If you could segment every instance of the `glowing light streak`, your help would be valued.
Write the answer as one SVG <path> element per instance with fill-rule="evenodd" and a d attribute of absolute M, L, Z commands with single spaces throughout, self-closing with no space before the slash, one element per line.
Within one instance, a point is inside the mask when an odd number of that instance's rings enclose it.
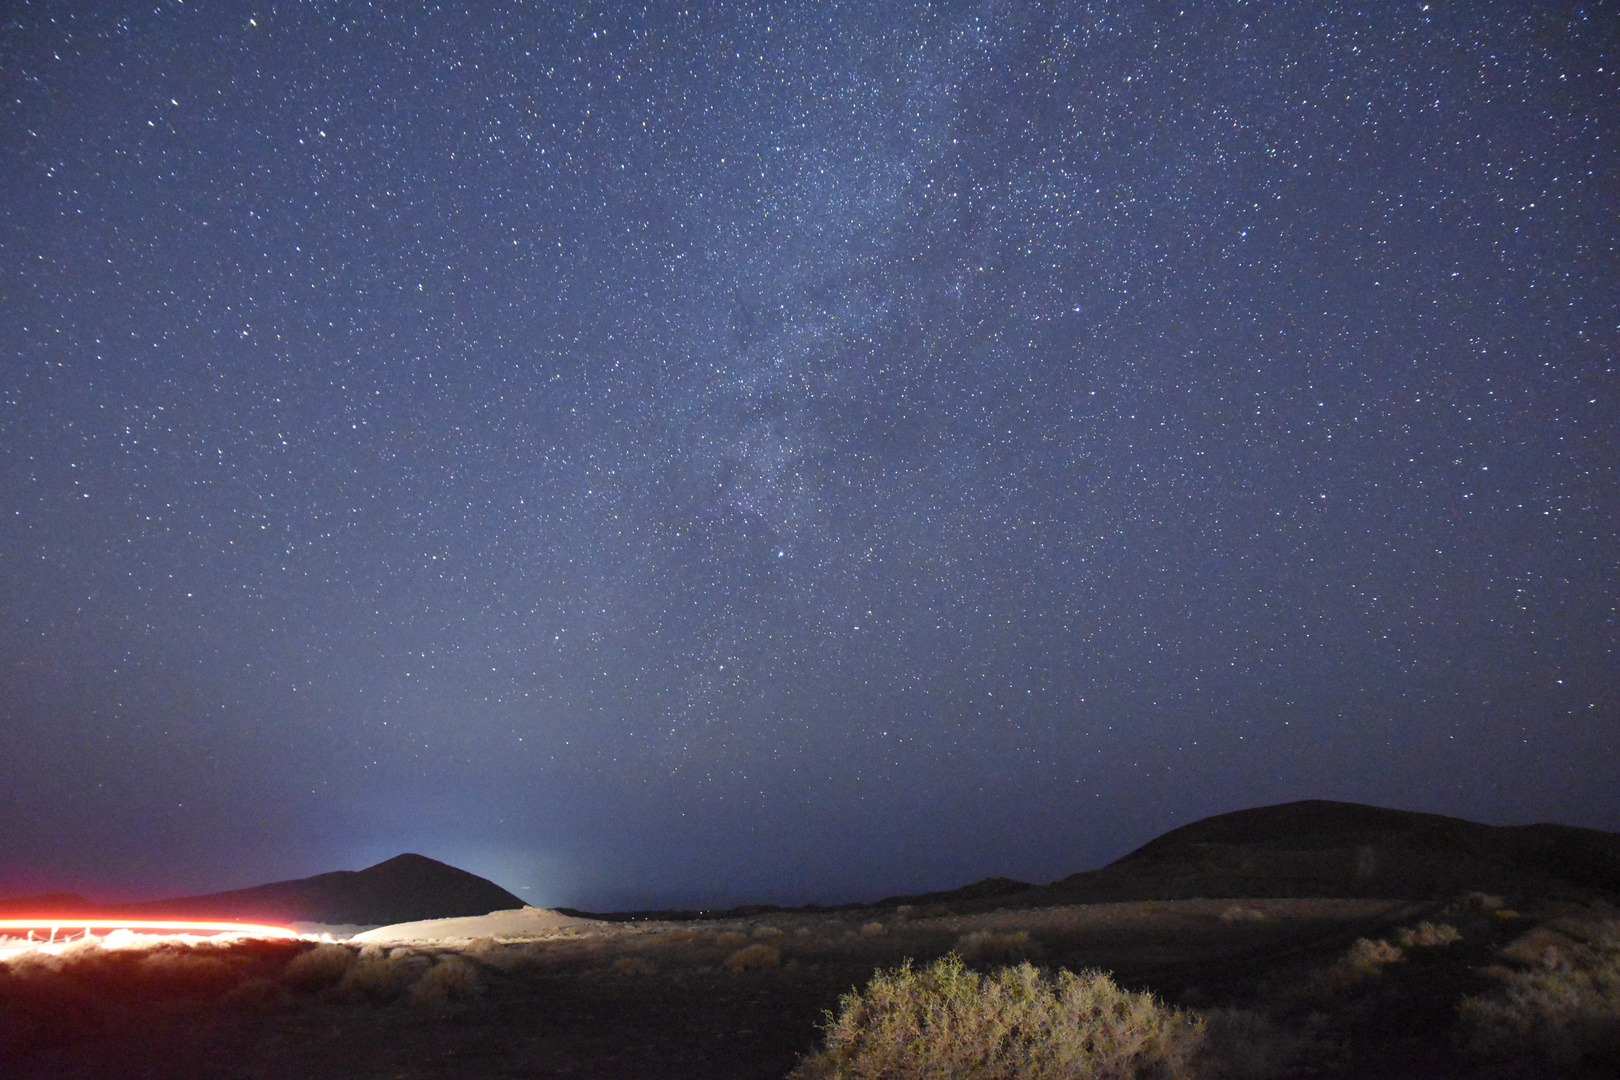
<path fill-rule="evenodd" d="M 0 919 L 0 936 L 8 936 L 13 931 L 40 932 L 49 930 L 50 935 L 44 942 L 54 943 L 62 931 L 80 931 L 85 939 L 90 937 L 92 931 L 157 932 L 164 935 L 194 935 L 201 934 L 280 938 L 295 938 L 299 936 L 295 931 L 282 927 L 268 925 L 223 921 L 96 919 L 45 917 L 34 919 Z"/>

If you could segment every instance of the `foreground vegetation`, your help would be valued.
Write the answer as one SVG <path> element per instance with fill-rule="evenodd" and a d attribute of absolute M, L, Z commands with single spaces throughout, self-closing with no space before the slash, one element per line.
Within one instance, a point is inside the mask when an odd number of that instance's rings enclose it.
<path fill-rule="evenodd" d="M 24 954 L 0 966 L 0 1062 L 15 1076 L 483 1077 L 487 1076 L 847 1078 L 969 1077 L 1012 1078 L 1188 1077 L 1203 1080 L 1304 1076 L 1407 1077 L 1615 1076 L 1620 1070 L 1620 911 L 1556 903 L 1514 911 L 1478 895 L 1448 905 L 1358 901 L 1173 901 L 955 915 L 906 909 L 815 915 L 786 913 L 716 922 L 618 924 L 563 931 L 545 940 L 452 942 L 393 946 L 272 942 L 114 950 L 78 944 L 59 955 Z"/>

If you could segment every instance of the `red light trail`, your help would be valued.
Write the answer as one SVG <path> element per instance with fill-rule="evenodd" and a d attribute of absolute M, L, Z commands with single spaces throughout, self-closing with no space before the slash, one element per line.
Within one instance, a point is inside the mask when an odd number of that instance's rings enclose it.
<path fill-rule="evenodd" d="M 52 944 L 68 940 L 56 936 L 62 931 L 82 930 L 83 938 L 88 939 L 93 931 L 111 932 L 124 931 L 133 934 L 161 936 L 190 935 L 235 935 L 266 938 L 298 938 L 297 932 L 283 927 L 228 921 L 98 919 L 44 917 L 28 919 L 0 919 L 0 937 L 13 936 L 13 932 L 28 931 L 31 942 L 34 932 L 50 931 L 50 937 L 41 943 Z"/>

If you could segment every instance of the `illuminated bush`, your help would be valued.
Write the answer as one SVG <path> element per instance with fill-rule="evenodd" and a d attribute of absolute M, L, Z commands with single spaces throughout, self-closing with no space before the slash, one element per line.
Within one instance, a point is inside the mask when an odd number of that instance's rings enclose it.
<path fill-rule="evenodd" d="M 360 998 L 380 1002 L 394 1001 L 430 969 L 432 962 L 428 957 L 413 954 L 407 949 L 397 949 L 387 953 L 375 945 L 366 945 L 334 989 L 340 997 Z"/>
<path fill-rule="evenodd" d="M 744 947 L 730 954 L 724 962 L 726 967 L 734 972 L 763 970 L 780 966 L 780 951 L 772 946 L 756 943 Z"/>
<path fill-rule="evenodd" d="M 1401 961 L 1404 955 L 1401 948 L 1385 940 L 1375 941 L 1363 938 L 1356 941 L 1342 962 L 1353 971 L 1368 975 L 1378 973 L 1387 965 Z"/>
<path fill-rule="evenodd" d="M 469 1001 L 477 997 L 482 992 L 482 985 L 475 965 L 458 956 L 442 956 L 410 989 L 411 1002 L 419 1007 L 434 1011 L 441 1010 L 454 1004 Z"/>
<path fill-rule="evenodd" d="M 174 994 L 219 992 L 235 984 L 237 973 L 235 967 L 219 957 L 208 952 L 183 946 L 154 949 L 140 956 L 136 966 L 138 979 L 148 988 Z"/>
<path fill-rule="evenodd" d="M 1584 1067 L 1602 1075 L 1620 1075 L 1620 923 L 1610 922 L 1574 957 L 1549 947 L 1537 968 L 1504 974 L 1499 991 L 1487 996 L 1465 998 L 1459 1005 L 1458 1041 L 1465 1050 L 1487 1061 L 1524 1063 L 1539 1066 L 1550 1064 L 1567 1073 Z"/>
<path fill-rule="evenodd" d="M 1454 926 L 1447 924 L 1432 924 L 1428 922 L 1421 922 L 1414 928 L 1402 928 L 1397 935 L 1397 939 L 1405 948 L 1431 948 L 1448 946 L 1461 940 L 1461 935 Z"/>
<path fill-rule="evenodd" d="M 1263 911 L 1235 904 L 1224 909 L 1220 915 L 1221 922 L 1229 925 L 1244 923 L 1257 923 L 1267 921 L 1267 916 Z"/>
<path fill-rule="evenodd" d="M 355 960 L 355 952 L 346 946 L 338 944 L 322 944 L 296 957 L 287 965 L 282 977 L 285 984 L 295 991 L 311 992 L 334 984 L 341 980 Z"/>
<path fill-rule="evenodd" d="M 1193 1015 L 1168 1009 L 1150 995 L 1122 990 L 1105 973 L 1059 971 L 1054 977 L 1026 963 L 985 976 L 967 969 L 958 956 L 950 955 L 918 971 L 908 961 L 898 969 L 876 973 L 864 992 L 845 994 L 838 1017 L 828 1017 L 824 1050 L 800 1063 L 791 1080 L 932 1080 L 960 1077 L 982 1080 L 1124 1080 L 1185 1075 L 1203 1039 L 1203 1022 Z"/>

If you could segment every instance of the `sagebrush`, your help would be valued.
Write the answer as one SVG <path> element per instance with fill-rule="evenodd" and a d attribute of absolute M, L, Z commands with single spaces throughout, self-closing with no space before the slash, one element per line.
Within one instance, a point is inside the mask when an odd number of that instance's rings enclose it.
<path fill-rule="evenodd" d="M 1458 1044 L 1485 1061 L 1547 1064 L 1572 1072 L 1583 1069 L 1620 1076 L 1620 921 L 1600 925 L 1585 946 L 1563 951 L 1550 947 L 1533 969 L 1501 973 L 1502 985 L 1494 994 L 1463 999 L 1459 1006 Z"/>
<path fill-rule="evenodd" d="M 918 970 L 907 960 L 900 968 L 876 973 L 864 992 L 844 995 L 838 1016 L 828 1015 L 824 1050 L 802 1061 L 791 1080 L 1041 1080 L 1127 1080 L 1189 1075 L 1203 1039 L 1203 1022 L 1196 1015 L 1168 1008 L 1150 994 L 1121 990 L 1105 972 L 1043 972 L 1027 962 L 986 975 L 972 971 L 954 953 Z"/>

